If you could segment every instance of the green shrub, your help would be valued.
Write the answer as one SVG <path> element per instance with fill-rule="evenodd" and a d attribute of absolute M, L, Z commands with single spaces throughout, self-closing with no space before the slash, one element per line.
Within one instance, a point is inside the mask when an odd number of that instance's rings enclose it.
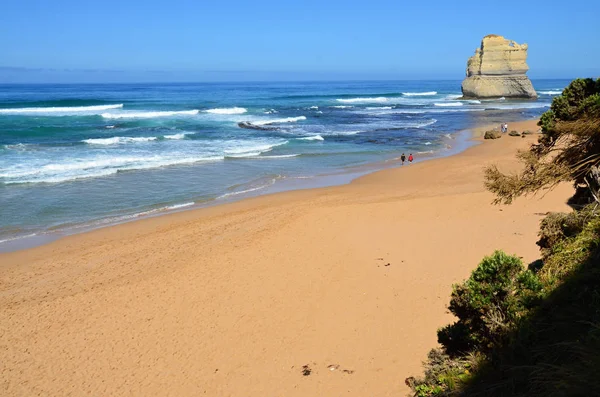
<path fill-rule="evenodd" d="M 450 355 L 457 355 L 464 354 L 475 349 L 484 351 L 488 351 L 503 340 L 506 334 L 521 314 L 524 309 L 534 302 L 541 287 L 535 275 L 530 271 L 524 270 L 522 262 L 518 257 L 509 255 L 497 250 L 492 256 L 485 257 L 479 265 L 465 282 L 454 286 L 450 301 L 449 310 L 459 319 L 455 323 L 438 330 L 438 340 Z"/>
<path fill-rule="evenodd" d="M 588 221 L 580 232 L 571 237 L 566 237 L 555 245 L 537 274 L 537 282 L 541 283 L 544 292 L 538 304 L 517 321 L 509 338 L 487 355 L 486 361 L 457 394 L 461 396 L 526 396 L 530 397 L 555 396 L 591 396 L 600 395 L 600 377 L 598 373 L 600 366 L 600 218 L 596 217 Z"/>
<path fill-rule="evenodd" d="M 544 262 L 544 266 L 540 269 L 539 274 L 540 279 L 548 290 L 555 288 L 563 282 L 565 278 L 570 276 L 575 273 L 580 271 L 579 267 L 583 264 L 589 261 L 591 256 L 598 256 L 598 246 L 600 243 L 600 217 L 594 216 L 591 221 L 587 222 L 584 227 L 572 237 L 568 237 L 559 241 L 553 246 L 550 254 Z M 599 268 L 594 268 L 593 271 L 600 271 L 600 265 Z M 590 218 L 583 217 L 585 220 Z"/>
<path fill-rule="evenodd" d="M 470 381 L 472 374 L 476 371 L 482 360 L 482 356 L 478 355 L 470 355 L 463 357 L 451 357 L 441 349 L 434 349 L 429 352 L 427 360 L 423 363 L 425 368 L 424 377 L 419 379 L 409 378 L 405 382 L 414 390 L 416 397 L 445 396 L 450 396 L 462 386 Z"/>
<path fill-rule="evenodd" d="M 563 241 L 567 238 L 575 236 L 581 232 L 586 224 L 592 219 L 598 216 L 595 206 L 590 205 L 579 211 L 575 211 L 568 213 L 550 213 L 540 222 L 540 229 L 538 233 L 539 239 L 536 244 L 540 247 L 543 260 L 551 254 L 554 247 L 559 243 Z"/>

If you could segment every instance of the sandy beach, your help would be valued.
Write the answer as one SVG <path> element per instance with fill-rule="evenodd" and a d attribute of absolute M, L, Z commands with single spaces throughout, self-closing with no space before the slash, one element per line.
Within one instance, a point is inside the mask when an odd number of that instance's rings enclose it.
<path fill-rule="evenodd" d="M 71 236 L 40 247 L 0 255 L 0 394 L 14 396 L 119 396 L 123 395 L 170 396 L 403 396 L 408 392 L 403 379 L 421 373 L 421 363 L 436 344 L 436 329 L 452 320 L 446 309 L 453 284 L 465 278 L 483 257 L 498 248 L 521 257 L 526 264 L 540 257 L 535 243 L 539 220 L 547 211 L 569 211 L 566 201 L 573 189 L 565 184 L 544 195 L 520 199 L 510 206 L 492 206 L 493 196 L 483 188 L 483 166 L 497 163 L 503 171 L 518 169 L 514 154 L 537 140 L 536 134 L 523 138 L 506 137 L 483 142 L 457 155 L 384 170 L 359 178 L 348 185 L 280 193 L 217 206 L 146 219 Z M 538 131 L 534 121 L 511 124 L 510 129 Z"/>

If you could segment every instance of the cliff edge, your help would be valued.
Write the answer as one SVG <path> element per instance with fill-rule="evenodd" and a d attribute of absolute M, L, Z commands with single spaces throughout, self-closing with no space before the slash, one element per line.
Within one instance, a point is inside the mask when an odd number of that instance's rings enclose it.
<path fill-rule="evenodd" d="M 526 62 L 528 45 L 524 44 L 520 45 L 499 35 L 488 35 L 483 38 L 481 45 L 467 62 L 466 77 L 462 84 L 463 97 L 472 98 L 491 98 L 495 97 L 518 98 L 536 98 L 537 94 L 526 74 L 529 68 Z"/>

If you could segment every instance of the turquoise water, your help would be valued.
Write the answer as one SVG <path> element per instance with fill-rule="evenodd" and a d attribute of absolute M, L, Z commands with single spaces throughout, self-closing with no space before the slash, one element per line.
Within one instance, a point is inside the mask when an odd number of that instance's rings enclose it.
<path fill-rule="evenodd" d="M 415 154 L 417 159 L 429 154 L 442 155 L 454 145 L 453 134 L 478 124 L 508 122 L 540 115 L 569 80 L 532 81 L 541 97 L 536 101 L 460 101 L 460 81 L 349 82 L 279 83 L 64 85 L 0 85 L 0 244 L 26 236 L 69 232 L 204 203 L 214 203 L 268 191 L 279 184 L 347 171 L 363 165 L 395 158 L 402 152 Z"/>

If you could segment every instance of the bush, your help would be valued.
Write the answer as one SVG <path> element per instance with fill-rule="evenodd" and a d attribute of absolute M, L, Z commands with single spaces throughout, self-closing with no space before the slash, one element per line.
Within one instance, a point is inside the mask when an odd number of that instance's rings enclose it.
<path fill-rule="evenodd" d="M 450 355 L 459 355 L 475 350 L 488 351 L 503 340 L 506 334 L 525 308 L 535 301 L 537 292 L 541 289 L 536 277 L 531 271 L 525 270 L 520 259 L 497 250 L 492 256 L 485 257 L 466 282 L 454 286 L 449 307 L 450 311 L 457 317 L 458 321 L 439 330 L 438 335 L 438 340 Z"/>
<path fill-rule="evenodd" d="M 591 257 L 599 261 L 594 264 L 600 265 L 600 259 L 598 256 L 598 247 L 600 244 L 600 217 L 594 216 L 590 206 L 585 212 L 589 212 L 591 215 L 579 214 L 571 219 L 568 224 L 562 226 L 567 230 L 563 233 L 572 233 L 572 236 L 566 236 L 556 241 L 539 272 L 540 279 L 549 290 L 555 288 L 562 283 L 563 280 L 578 270 L 583 263 L 589 262 Z M 598 293 L 598 311 L 600 314 L 600 290 Z M 600 267 L 593 270 L 600 271 Z"/>
<path fill-rule="evenodd" d="M 451 395 L 458 390 L 460 386 L 468 382 L 473 374 L 478 368 L 483 359 L 481 355 L 470 355 L 463 357 L 451 357 L 441 349 L 433 349 L 429 352 L 427 360 L 423 364 L 425 368 L 424 378 L 415 379 L 411 377 L 406 379 L 405 383 L 413 389 L 416 397 L 445 396 Z"/>
<path fill-rule="evenodd" d="M 592 219 L 598 216 L 594 205 L 589 205 L 581 210 L 568 213 L 550 213 L 540 222 L 539 239 L 536 244 L 541 248 L 542 259 L 546 259 L 552 252 L 555 246 L 567 238 L 572 237 L 580 233 L 588 222 Z"/>
<path fill-rule="evenodd" d="M 453 395 L 468 396 L 529 396 L 533 397 L 552 396 L 585 396 L 600 395 L 600 377 L 597 372 L 600 367 L 600 218 L 596 217 L 586 222 L 582 230 L 572 237 L 567 237 L 556 243 L 537 275 L 537 281 L 543 285 L 543 296 L 539 303 L 518 321 L 506 342 L 487 355 L 486 362 L 482 362 L 467 383 L 459 384 L 460 392 Z"/>
<path fill-rule="evenodd" d="M 500 136 L 502 136 L 500 132 L 493 130 L 488 130 L 490 131 L 486 131 L 484 135 L 484 139 L 497 139 L 502 137 Z"/>

